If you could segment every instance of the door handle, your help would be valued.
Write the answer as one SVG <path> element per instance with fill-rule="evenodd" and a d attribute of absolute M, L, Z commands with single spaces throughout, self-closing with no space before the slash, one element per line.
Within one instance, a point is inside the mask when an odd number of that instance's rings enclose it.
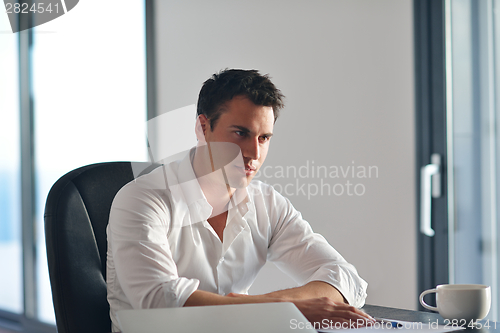
<path fill-rule="evenodd" d="M 431 216 L 432 198 L 437 198 L 441 196 L 441 176 L 440 172 L 441 166 L 441 158 L 439 154 L 432 154 L 431 159 L 431 163 L 422 167 L 421 170 L 421 201 L 420 224 L 420 231 L 424 234 L 430 237 L 434 236 L 435 232 L 431 226 Z"/>

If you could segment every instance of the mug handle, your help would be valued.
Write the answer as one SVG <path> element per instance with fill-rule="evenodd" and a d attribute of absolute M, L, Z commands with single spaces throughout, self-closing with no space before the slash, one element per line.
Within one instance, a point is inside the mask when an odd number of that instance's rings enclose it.
<path fill-rule="evenodd" d="M 438 308 L 436 307 L 431 306 L 425 303 L 424 299 L 423 299 L 425 295 L 432 293 L 436 293 L 438 291 L 435 289 L 430 289 L 421 293 L 419 297 L 419 300 L 422 306 L 427 309 L 438 312 Z"/>

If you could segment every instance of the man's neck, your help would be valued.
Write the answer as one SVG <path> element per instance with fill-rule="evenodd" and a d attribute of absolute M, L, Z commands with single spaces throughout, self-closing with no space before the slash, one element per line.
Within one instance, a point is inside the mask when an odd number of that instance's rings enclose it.
<path fill-rule="evenodd" d="M 214 170 L 214 164 L 211 158 L 210 144 L 205 147 L 202 149 L 196 148 L 192 160 L 193 169 L 202 190 L 208 202 L 213 208 L 211 217 L 219 215 L 227 211 L 228 209 L 229 203 L 236 190 L 228 185 L 224 169 Z"/>

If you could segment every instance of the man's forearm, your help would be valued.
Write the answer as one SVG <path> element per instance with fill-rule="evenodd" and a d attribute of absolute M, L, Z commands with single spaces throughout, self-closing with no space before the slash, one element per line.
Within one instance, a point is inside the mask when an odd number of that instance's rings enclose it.
<path fill-rule="evenodd" d="M 184 306 L 195 306 L 214 305 L 235 304 L 262 303 L 275 302 L 292 302 L 296 300 L 326 297 L 330 298 L 332 301 L 340 303 L 347 303 L 347 302 L 340 292 L 334 287 L 327 283 L 320 281 L 313 281 L 303 286 L 284 290 L 277 291 L 262 295 L 251 295 L 229 294 L 228 296 L 224 296 L 213 293 L 200 290 L 196 290 L 187 300 Z"/>
<path fill-rule="evenodd" d="M 312 281 L 303 286 L 294 288 L 277 291 L 266 294 L 266 296 L 283 299 L 291 301 L 295 300 L 315 298 L 323 297 L 327 297 L 336 302 L 348 303 L 341 293 L 334 287 L 329 284 L 325 282 L 319 281 Z"/>
<path fill-rule="evenodd" d="M 256 295 L 248 296 L 250 295 L 231 294 L 224 296 L 209 292 L 200 290 L 196 290 L 196 291 L 192 293 L 183 306 L 199 306 L 214 305 L 237 304 L 262 303 L 277 302 L 281 302 L 286 300 L 276 297 L 269 295 Z"/>

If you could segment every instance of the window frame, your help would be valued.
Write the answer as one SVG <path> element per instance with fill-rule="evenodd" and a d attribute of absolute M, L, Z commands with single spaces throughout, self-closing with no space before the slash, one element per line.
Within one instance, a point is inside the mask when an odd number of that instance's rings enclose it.
<path fill-rule="evenodd" d="M 431 237 L 422 234 L 420 230 L 420 219 L 421 211 L 417 209 L 418 282 L 418 293 L 433 288 L 437 285 L 449 283 L 449 221 L 452 217 L 453 201 L 453 190 L 448 187 L 448 177 L 453 177 L 448 167 L 451 156 L 447 138 L 449 119 L 447 100 L 446 55 L 446 0 L 414 0 L 415 75 L 416 129 L 416 171 L 417 207 L 420 207 L 421 189 L 420 191 L 421 178 L 420 171 L 422 167 L 430 163 L 430 155 L 436 153 L 441 156 L 441 197 L 432 199 L 432 227 L 435 231 L 435 235 Z M 419 310 L 426 311 L 419 303 Z"/>

